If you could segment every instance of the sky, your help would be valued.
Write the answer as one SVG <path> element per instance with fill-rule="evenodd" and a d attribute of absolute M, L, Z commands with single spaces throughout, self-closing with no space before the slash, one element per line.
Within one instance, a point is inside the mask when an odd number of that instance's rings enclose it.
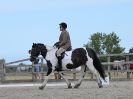
<path fill-rule="evenodd" d="M 67 22 L 68 26 L 67 30 L 69 31 L 71 38 L 73 48 L 76 48 L 81 47 L 89 41 L 90 36 L 94 33 L 99 32 L 108 33 L 115 32 L 117 35 L 121 40 L 120 44 L 121 46 L 126 48 L 125 52 L 126 52 L 130 51 L 128 50 L 133 47 L 133 0 L 0 0 L 0 59 L 5 59 L 7 63 L 8 62 L 15 61 L 15 60 L 24 59 L 29 57 L 28 52 L 29 49 L 31 49 L 32 43 L 42 43 L 53 46 L 54 43 L 57 42 L 60 34 L 59 27 L 59 23 L 63 22 Z"/>

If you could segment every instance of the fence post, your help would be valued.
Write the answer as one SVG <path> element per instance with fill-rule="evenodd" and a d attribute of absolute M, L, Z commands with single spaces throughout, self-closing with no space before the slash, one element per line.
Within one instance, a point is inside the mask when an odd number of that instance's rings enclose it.
<path fill-rule="evenodd" d="M 111 74 L 110 69 L 110 65 L 109 63 L 108 68 L 109 79 L 111 79 Z M 107 62 L 110 63 L 110 56 L 107 57 Z"/>
<path fill-rule="evenodd" d="M 127 78 L 130 78 L 130 72 L 128 72 L 129 69 L 129 67 L 127 67 Z M 126 62 L 129 62 L 129 56 L 126 56 Z M 127 66 L 128 66 L 128 65 Z"/>
<path fill-rule="evenodd" d="M 0 73 L 1 83 L 4 83 L 5 81 L 5 60 L 3 59 L 1 60 L 0 61 Z"/>
<path fill-rule="evenodd" d="M 90 73 L 91 76 L 90 79 L 93 80 L 93 73 Z"/>
<path fill-rule="evenodd" d="M 73 79 L 76 80 L 76 69 L 74 69 L 73 72 Z"/>
<path fill-rule="evenodd" d="M 32 62 L 32 81 L 35 81 L 35 77 L 34 66 L 34 62 Z"/>
<path fill-rule="evenodd" d="M 76 80 L 76 73 L 73 73 L 73 79 Z"/>

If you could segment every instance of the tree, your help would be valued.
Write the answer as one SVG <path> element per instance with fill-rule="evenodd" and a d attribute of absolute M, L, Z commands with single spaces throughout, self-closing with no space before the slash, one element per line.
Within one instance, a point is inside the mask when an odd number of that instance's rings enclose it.
<path fill-rule="evenodd" d="M 113 32 L 109 34 L 104 34 L 103 41 L 103 46 L 102 44 L 103 49 L 105 52 L 103 53 L 108 54 L 119 53 L 123 53 L 125 49 L 126 48 L 120 47 L 120 44 L 119 44 L 121 40 L 119 38 L 116 34 L 116 33 Z"/>
<path fill-rule="evenodd" d="M 129 53 L 133 53 L 133 47 L 129 49 Z"/>
<path fill-rule="evenodd" d="M 119 38 L 116 34 L 116 33 L 113 32 L 109 34 L 104 33 L 100 33 L 99 32 L 95 33 L 92 35 L 91 36 L 88 43 L 84 46 L 89 47 L 90 47 L 94 49 L 96 52 L 96 53 L 101 54 L 106 54 L 119 53 L 123 53 L 125 49 L 126 48 L 121 47 L 119 43 L 120 43 L 121 40 Z"/>
<path fill-rule="evenodd" d="M 83 46 L 87 47 L 90 47 L 96 51 L 96 53 L 101 54 L 103 54 L 102 49 L 103 38 L 103 34 L 98 32 L 96 33 L 90 36 L 92 37 L 89 38 L 89 42 L 85 45 Z"/>
<path fill-rule="evenodd" d="M 88 47 L 89 47 L 93 48 L 96 52 L 98 54 L 107 54 L 120 53 L 124 53 L 125 48 L 121 47 L 119 43 L 120 43 L 121 40 L 119 38 L 116 34 L 116 33 L 113 32 L 109 34 L 104 33 L 100 33 L 99 32 L 95 33 L 92 35 L 91 36 L 89 39 L 89 42 L 83 46 Z M 124 58 L 120 56 L 117 57 L 113 57 L 112 56 L 111 61 L 113 61 L 117 59 L 121 60 L 122 59 Z M 107 58 L 108 57 L 104 57 L 100 58 L 101 60 L 102 61 L 108 61 L 106 60 Z"/>
<path fill-rule="evenodd" d="M 133 53 L 133 47 L 129 49 L 129 53 Z M 133 60 L 133 55 L 129 56 L 129 59 L 130 61 Z"/>

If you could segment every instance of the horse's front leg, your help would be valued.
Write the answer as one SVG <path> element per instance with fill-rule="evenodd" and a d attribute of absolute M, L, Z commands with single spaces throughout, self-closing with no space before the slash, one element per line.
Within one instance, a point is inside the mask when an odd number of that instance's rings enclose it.
<path fill-rule="evenodd" d="M 85 70 L 86 66 L 84 65 L 82 65 L 81 68 L 81 73 L 80 71 L 81 75 L 80 73 L 80 78 L 76 83 L 74 86 L 74 88 L 79 88 L 79 86 L 80 86 L 85 75 Z"/>
<path fill-rule="evenodd" d="M 41 90 L 43 90 L 47 83 L 51 74 L 55 71 L 53 70 L 50 72 L 49 73 L 46 77 L 45 75 L 45 79 L 42 84 L 39 88 Z"/>
<path fill-rule="evenodd" d="M 64 77 L 61 72 L 59 72 L 60 76 L 66 81 L 68 88 L 72 88 L 72 86 L 69 80 Z"/>

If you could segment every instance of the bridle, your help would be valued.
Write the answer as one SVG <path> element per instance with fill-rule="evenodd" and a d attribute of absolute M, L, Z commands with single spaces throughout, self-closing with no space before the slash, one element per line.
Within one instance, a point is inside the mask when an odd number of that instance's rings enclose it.
<path fill-rule="evenodd" d="M 43 45 L 46 47 L 48 53 L 49 52 L 53 50 L 57 48 L 54 46 L 52 47 L 47 45 Z M 37 56 L 35 55 L 31 57 L 34 59 L 35 59 L 40 55 L 42 55 L 41 51 Z M 35 50 L 36 50 L 36 49 L 35 48 Z"/>

